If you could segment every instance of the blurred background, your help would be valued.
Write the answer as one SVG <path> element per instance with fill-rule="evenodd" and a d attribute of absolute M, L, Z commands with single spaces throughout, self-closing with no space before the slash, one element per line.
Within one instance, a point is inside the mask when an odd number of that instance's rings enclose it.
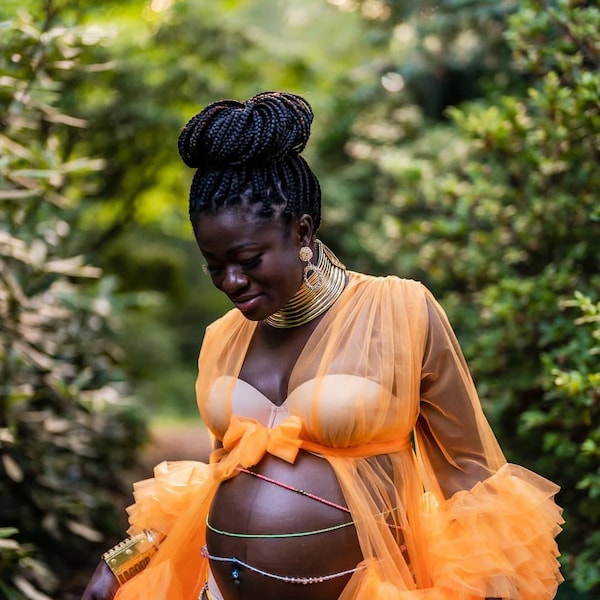
<path fill-rule="evenodd" d="M 193 173 L 182 164 L 175 148 L 180 128 L 207 103 L 223 98 L 245 99 L 264 90 L 285 90 L 306 96 L 316 113 L 306 156 L 324 187 L 324 223 L 320 235 L 350 268 L 376 274 L 390 273 L 423 281 L 441 301 L 455 327 L 489 417 L 508 457 L 559 483 L 566 522 L 559 540 L 565 582 L 558 598 L 600 598 L 600 9 L 596 0 L 224 0 L 216 3 L 197 0 L 3 0 L 0 9 L 0 599 L 78 599 L 102 551 L 123 538 L 132 481 L 149 475 L 153 461 L 191 455 L 204 460 L 206 436 L 195 408 L 196 359 L 206 325 L 229 308 L 203 273 L 187 217 L 187 193 Z"/>

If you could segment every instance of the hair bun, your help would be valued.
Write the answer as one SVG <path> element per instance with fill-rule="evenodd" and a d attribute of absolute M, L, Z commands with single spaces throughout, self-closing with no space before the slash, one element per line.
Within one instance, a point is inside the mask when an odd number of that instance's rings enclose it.
<path fill-rule="evenodd" d="M 226 167 L 253 162 L 259 163 L 279 160 L 292 153 L 299 154 L 305 147 L 309 139 L 313 113 L 309 103 L 300 96 L 284 92 L 263 92 L 244 102 L 225 100 L 214 102 L 206 107 L 189 121 L 180 134 L 178 145 L 180 155 L 185 164 L 193 168 L 204 166 Z"/>

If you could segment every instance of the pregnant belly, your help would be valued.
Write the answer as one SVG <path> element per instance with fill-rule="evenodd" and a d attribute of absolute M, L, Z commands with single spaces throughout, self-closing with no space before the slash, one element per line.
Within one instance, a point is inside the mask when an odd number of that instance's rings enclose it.
<path fill-rule="evenodd" d="M 222 483 L 214 499 L 209 515 L 209 527 L 207 531 L 207 548 L 213 557 L 232 558 L 276 577 L 318 578 L 353 570 L 362 558 L 351 515 L 347 512 L 244 472 Z M 225 600 L 301 600 L 337 600 L 352 574 L 331 578 L 321 582 L 307 584 L 285 581 L 258 573 L 238 562 L 211 560 L 211 569 Z M 346 506 L 341 490 L 331 466 L 323 459 L 302 451 L 293 466 L 269 454 L 252 470 L 295 489 L 302 489 L 338 505 Z"/>

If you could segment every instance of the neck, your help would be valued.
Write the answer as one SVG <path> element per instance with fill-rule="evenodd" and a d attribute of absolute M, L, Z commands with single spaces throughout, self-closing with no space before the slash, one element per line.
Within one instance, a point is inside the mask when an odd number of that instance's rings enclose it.
<path fill-rule="evenodd" d="M 346 268 L 326 246 L 317 240 L 318 259 L 315 271 L 311 272 L 308 278 L 308 286 L 305 281 L 300 288 L 285 306 L 268 317 L 265 322 L 272 327 L 280 329 L 298 327 L 312 321 L 327 311 L 342 293 L 346 283 Z"/>

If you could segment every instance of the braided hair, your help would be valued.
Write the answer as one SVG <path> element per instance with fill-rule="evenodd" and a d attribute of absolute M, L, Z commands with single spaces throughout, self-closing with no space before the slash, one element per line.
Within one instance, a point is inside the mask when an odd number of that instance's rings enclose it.
<path fill-rule="evenodd" d="M 318 229 L 321 216 L 321 191 L 317 178 L 300 154 L 308 142 L 313 113 L 309 103 L 299 96 L 283 92 L 263 92 L 244 102 L 223 100 L 212 103 L 191 119 L 180 134 L 178 145 L 180 156 L 186 165 L 197 169 L 191 185 L 189 199 L 189 212 L 192 223 L 202 214 L 215 214 L 221 209 L 239 206 L 248 207 L 256 217 L 268 218 L 283 214 L 285 218 L 307 214 L 313 217 L 314 231 Z"/>

